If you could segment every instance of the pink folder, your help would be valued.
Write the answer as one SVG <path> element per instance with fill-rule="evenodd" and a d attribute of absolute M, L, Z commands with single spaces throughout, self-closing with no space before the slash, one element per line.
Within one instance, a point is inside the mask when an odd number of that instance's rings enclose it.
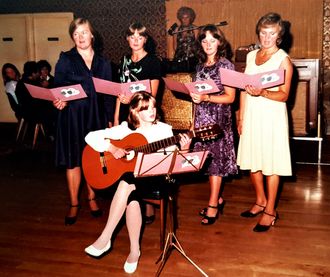
<path fill-rule="evenodd" d="M 80 84 L 60 87 L 56 88 L 52 88 L 50 89 L 32 85 L 24 83 L 25 85 L 32 97 L 45 100 L 54 101 L 60 99 L 58 100 L 65 101 L 69 101 L 88 97 Z"/>
<path fill-rule="evenodd" d="M 208 155 L 209 151 L 202 151 L 196 152 L 182 153 L 178 151 L 168 152 L 166 153 L 160 152 L 149 154 L 138 153 L 137 159 L 134 171 L 134 176 L 139 177 L 145 177 L 158 175 L 175 174 L 198 171 L 201 169 Z"/>
<path fill-rule="evenodd" d="M 284 70 L 282 69 L 275 70 L 257 74 L 250 75 L 248 74 L 242 73 L 232 70 L 220 68 L 221 81 L 223 85 L 239 88 L 241 89 L 245 89 L 246 85 L 250 85 L 254 86 L 258 88 L 268 88 L 278 86 L 284 83 Z"/>
<path fill-rule="evenodd" d="M 173 91 L 181 92 L 187 94 L 193 93 L 200 94 L 207 94 L 214 93 L 219 91 L 218 87 L 212 79 L 205 80 L 192 82 L 188 83 L 184 83 L 168 78 L 163 78 L 164 81 L 168 89 L 172 90 Z"/>
<path fill-rule="evenodd" d="M 126 83 L 118 83 L 98 78 L 93 77 L 93 80 L 95 88 L 97 92 L 117 96 L 120 94 L 126 96 L 126 97 L 130 97 L 136 92 L 141 91 L 145 91 L 149 93 L 151 93 L 150 81 L 149 79 Z"/>

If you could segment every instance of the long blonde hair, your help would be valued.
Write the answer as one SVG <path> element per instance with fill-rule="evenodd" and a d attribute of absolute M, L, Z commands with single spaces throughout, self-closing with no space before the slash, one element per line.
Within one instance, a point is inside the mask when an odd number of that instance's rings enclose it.
<path fill-rule="evenodd" d="M 133 96 L 130 102 L 129 109 L 128 122 L 131 126 L 131 127 L 135 128 L 139 127 L 140 123 L 137 113 L 141 111 L 146 110 L 149 108 L 150 102 L 155 108 L 156 106 L 156 100 L 151 94 L 144 91 L 140 91 L 142 92 L 136 92 Z M 154 122 L 152 123 L 156 123 L 158 119 L 158 114 L 156 114 L 156 117 Z"/>

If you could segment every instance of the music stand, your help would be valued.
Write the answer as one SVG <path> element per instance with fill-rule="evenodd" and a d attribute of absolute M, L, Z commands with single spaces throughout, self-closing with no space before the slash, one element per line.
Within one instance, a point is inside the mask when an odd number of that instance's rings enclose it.
<path fill-rule="evenodd" d="M 174 150 L 176 151 L 160 153 L 160 152 L 149 154 L 138 153 L 137 159 L 134 172 L 135 177 L 145 177 L 159 175 L 166 175 L 168 183 L 173 183 L 173 180 L 169 176 L 174 173 L 198 172 L 201 169 L 208 154 L 208 151 L 190 152 L 185 153 Z M 169 223 L 168 232 L 163 252 L 155 263 L 161 262 L 156 273 L 157 277 L 159 276 L 173 248 L 177 250 L 204 276 L 208 276 L 201 268 L 188 257 L 175 234 L 174 223 L 174 206 L 173 199 L 174 197 L 170 192 L 168 197 L 169 209 Z"/>

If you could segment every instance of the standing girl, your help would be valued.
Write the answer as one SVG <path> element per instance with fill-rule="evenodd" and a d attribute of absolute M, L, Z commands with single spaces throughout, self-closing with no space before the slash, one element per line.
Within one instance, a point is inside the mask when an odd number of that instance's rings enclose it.
<path fill-rule="evenodd" d="M 81 172 L 82 152 L 86 144 L 84 139 L 88 132 L 99 129 L 104 128 L 113 122 L 113 114 L 115 102 L 115 98 L 109 95 L 97 94 L 93 84 L 92 77 L 111 80 L 111 64 L 103 57 L 94 51 L 94 30 L 91 24 L 87 19 L 77 18 L 70 24 L 69 31 L 71 37 L 76 46 L 69 51 L 61 53 L 55 69 L 55 87 L 76 84 L 81 84 L 88 97 L 68 102 L 64 102 L 59 100 L 53 102 L 54 106 L 60 110 L 58 116 L 56 138 L 56 165 L 65 167 L 70 200 L 70 207 L 65 219 L 65 225 L 71 225 L 75 223 L 80 206 L 79 198 L 79 194 L 81 179 Z M 95 200 L 95 194 L 91 187 L 87 184 L 87 189 L 89 204 L 92 216 L 97 217 L 102 215 Z"/>
<path fill-rule="evenodd" d="M 260 42 L 261 48 L 250 52 L 247 57 L 247 64 L 245 72 L 248 74 L 255 74 L 269 71 L 281 68 L 285 70 L 285 82 L 281 86 L 268 89 L 260 89 L 250 85 L 247 85 L 241 95 L 238 128 L 240 139 L 238 151 L 238 164 L 242 170 L 250 170 L 251 181 L 256 192 L 256 200 L 254 205 L 248 210 L 241 213 L 241 216 L 250 218 L 262 214 L 261 218 L 253 230 L 257 232 L 264 232 L 274 225 L 278 215 L 275 209 L 275 204 L 280 178 L 279 176 L 291 176 L 291 162 L 289 144 L 289 138 L 288 119 L 286 103 L 289 95 L 293 69 L 291 61 L 286 52 L 278 47 L 284 32 L 284 26 L 280 15 L 274 13 L 270 13 L 260 18 L 256 26 L 256 33 Z M 267 193 L 267 197 L 264 188 L 264 176 L 266 177 Z"/>
<path fill-rule="evenodd" d="M 155 46 L 153 40 L 147 32 L 146 27 L 140 23 L 132 23 L 126 32 L 126 39 L 132 52 L 128 55 L 125 55 L 121 60 L 119 67 L 119 74 L 120 82 L 123 83 L 134 82 L 140 80 L 150 79 L 151 85 L 151 93 L 153 97 L 156 97 L 159 85 L 159 81 L 161 77 L 161 65 L 159 60 L 155 54 Z M 129 99 L 124 96 L 120 95 L 117 99 L 114 121 L 114 125 L 118 125 L 123 121 L 127 121 Z"/>
<path fill-rule="evenodd" d="M 207 208 L 202 209 L 200 213 L 203 217 L 201 224 L 208 225 L 213 224 L 217 218 L 220 211 L 222 213 L 225 203 L 222 197 L 219 195 L 222 181 L 222 177 L 237 173 L 232 126 L 232 113 L 230 104 L 235 100 L 235 89 L 221 85 L 220 68 L 234 69 L 233 64 L 225 58 L 227 47 L 227 42 L 222 32 L 214 25 L 206 25 L 201 31 L 198 40 L 200 47 L 200 59 L 201 63 L 197 66 L 197 72 L 196 79 L 199 80 L 213 79 L 217 85 L 219 92 L 214 94 L 191 94 L 192 99 L 195 104 L 194 127 L 198 128 L 202 126 L 213 124 L 218 124 L 223 131 L 223 137 L 215 141 L 207 142 L 197 142 L 194 147 L 195 150 L 206 149 L 210 151 L 211 155 L 211 160 L 206 172 L 209 176 L 210 188 L 210 196 Z"/>

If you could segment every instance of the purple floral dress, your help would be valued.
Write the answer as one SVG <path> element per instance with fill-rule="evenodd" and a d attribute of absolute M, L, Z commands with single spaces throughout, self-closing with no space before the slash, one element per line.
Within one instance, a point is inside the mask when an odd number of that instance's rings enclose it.
<path fill-rule="evenodd" d="M 232 127 L 232 116 L 231 105 L 227 104 L 218 104 L 207 102 L 202 102 L 195 106 L 195 120 L 194 124 L 196 128 L 207 125 L 218 124 L 223 132 L 222 136 L 218 139 L 204 142 L 197 141 L 194 146 L 194 150 L 198 151 L 206 149 L 206 150 L 210 151 L 210 158 L 205 174 L 213 176 L 227 176 L 231 174 L 236 174 L 237 170 Z M 224 88 L 221 83 L 220 68 L 234 69 L 234 65 L 228 60 L 223 58 L 211 66 L 204 66 L 202 63 L 197 66 L 196 80 L 213 79 L 219 88 L 219 93 L 216 94 L 220 95 L 224 93 Z"/>

